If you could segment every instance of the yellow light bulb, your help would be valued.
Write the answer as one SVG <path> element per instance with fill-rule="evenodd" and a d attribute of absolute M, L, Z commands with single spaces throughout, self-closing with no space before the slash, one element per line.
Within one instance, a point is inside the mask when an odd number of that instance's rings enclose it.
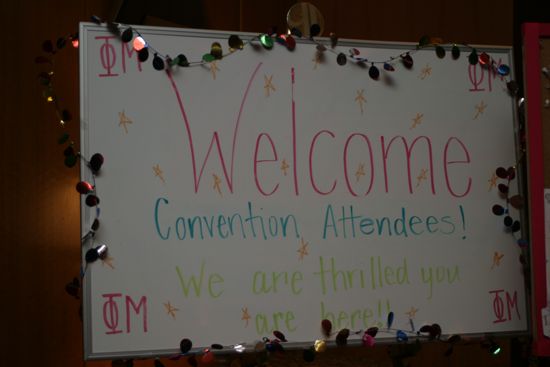
<path fill-rule="evenodd" d="M 320 353 L 325 351 L 327 348 L 327 346 L 325 340 L 322 340 L 320 339 L 315 341 L 314 346 L 315 351 Z"/>

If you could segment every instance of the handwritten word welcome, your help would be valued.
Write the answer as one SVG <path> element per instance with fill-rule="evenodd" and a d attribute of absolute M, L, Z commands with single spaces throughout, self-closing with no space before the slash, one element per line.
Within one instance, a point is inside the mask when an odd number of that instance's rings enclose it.
<path fill-rule="evenodd" d="M 369 195 L 372 191 L 375 180 L 381 175 L 385 192 L 390 193 L 388 168 L 393 164 L 399 163 L 392 152 L 400 146 L 402 154 L 402 159 L 406 162 L 407 170 L 405 175 L 409 193 L 413 194 L 413 179 L 411 171 L 411 164 L 415 159 L 414 153 L 422 147 L 428 161 L 424 163 L 429 167 L 431 192 L 435 196 L 437 191 L 433 176 L 442 170 L 447 191 L 452 197 L 464 197 L 470 193 L 472 182 L 471 177 L 450 172 L 454 165 L 469 165 L 471 161 L 470 154 L 465 144 L 457 137 L 452 136 L 447 138 L 443 146 L 442 152 L 434 152 L 432 138 L 425 136 L 407 138 L 399 135 L 390 137 L 380 136 L 375 140 L 370 136 L 362 132 L 354 132 L 344 136 L 338 136 L 333 130 L 323 129 L 308 137 L 299 135 L 295 112 L 297 107 L 294 97 L 295 71 L 291 68 L 291 83 L 292 91 L 290 100 L 291 118 L 289 126 L 292 145 L 288 155 L 292 157 L 292 180 L 294 195 L 299 196 L 302 185 L 308 184 L 299 179 L 303 176 L 309 176 L 309 188 L 318 195 L 331 195 L 339 185 L 344 185 L 349 195 L 356 197 Z M 259 133 L 253 141 L 253 155 L 248 162 L 239 162 L 235 160 L 237 150 L 245 142 L 239 140 L 241 129 L 241 118 L 245 108 L 251 85 L 262 65 L 260 62 L 252 72 L 242 98 L 232 134 L 230 155 L 223 154 L 222 139 L 218 131 L 213 131 L 209 144 L 200 144 L 208 147 L 202 162 L 197 158 L 198 154 L 197 143 L 191 128 L 192 124 L 188 117 L 177 85 L 171 73 L 167 73 L 177 100 L 186 131 L 190 152 L 195 194 L 199 191 L 205 167 L 215 151 L 230 193 L 235 193 L 234 174 L 236 165 L 242 164 L 253 169 L 254 184 L 259 194 L 268 197 L 276 194 L 280 188 L 280 182 L 272 183 L 268 188 L 259 172 L 267 173 L 279 170 L 281 155 L 272 136 L 266 132 Z M 340 167 L 322 167 L 323 171 L 328 170 L 335 173 L 333 179 L 323 182 L 318 178 L 315 162 L 319 159 L 318 153 L 327 149 L 340 157 Z M 365 168 L 369 178 L 361 188 L 355 187 L 353 180 L 354 173 L 349 170 L 350 158 L 359 155 L 368 164 Z M 298 142 L 302 145 L 307 144 L 309 153 L 307 157 L 299 157 L 297 148 Z M 301 158 L 307 160 L 307 173 L 298 172 L 298 162 Z M 383 168 L 381 174 L 375 171 L 375 160 L 380 160 Z M 434 163 L 440 155 L 440 168 L 436 168 Z M 377 139 L 379 146 L 373 144 Z"/>

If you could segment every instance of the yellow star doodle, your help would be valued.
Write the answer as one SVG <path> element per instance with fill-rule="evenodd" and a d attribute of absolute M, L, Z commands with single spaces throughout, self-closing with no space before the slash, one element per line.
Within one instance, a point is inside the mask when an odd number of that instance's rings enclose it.
<path fill-rule="evenodd" d="M 416 314 L 419 310 L 411 306 L 410 310 L 405 313 L 409 318 L 409 319 L 413 319 L 414 318 Z"/>
<path fill-rule="evenodd" d="M 118 113 L 119 117 L 119 126 L 121 126 L 124 128 L 126 135 L 128 132 L 127 124 L 131 124 L 134 122 L 128 118 L 125 114 L 124 109 L 123 111 Z"/>
<path fill-rule="evenodd" d="M 283 159 L 280 169 L 283 171 L 284 176 L 287 176 L 287 171 L 289 167 L 290 167 L 286 161 L 286 159 Z"/>
<path fill-rule="evenodd" d="M 273 74 L 268 77 L 267 75 L 264 75 L 264 82 L 265 96 L 268 97 L 270 96 L 270 92 L 273 91 L 273 92 L 276 90 L 272 83 Z"/>
<path fill-rule="evenodd" d="M 300 247 L 297 252 L 300 254 L 299 257 L 300 261 L 303 261 L 304 257 L 308 255 L 308 252 L 307 247 L 309 244 L 307 241 L 306 243 L 302 237 L 301 239 L 301 243 Z"/>
<path fill-rule="evenodd" d="M 316 52 L 315 57 L 311 60 L 314 62 L 314 66 L 313 69 L 316 70 L 318 66 L 321 62 L 322 58 L 322 53 L 318 52 Z"/>
<path fill-rule="evenodd" d="M 364 96 L 364 89 L 360 89 L 362 90 L 357 90 L 356 93 L 355 101 L 358 103 L 359 103 L 361 113 L 362 115 L 364 111 L 363 107 L 363 103 L 366 103 L 366 100 Z"/>
<path fill-rule="evenodd" d="M 166 313 L 172 317 L 174 319 L 176 319 L 176 315 L 175 312 L 178 311 L 179 311 L 179 309 L 174 307 L 169 300 L 167 303 L 163 303 L 164 306 L 166 310 Z"/>
<path fill-rule="evenodd" d="M 365 175 L 364 167 L 364 163 L 360 163 L 356 172 L 355 173 L 356 181 L 359 182 L 360 178 Z"/>
<path fill-rule="evenodd" d="M 413 123 L 410 129 L 412 129 L 416 128 L 416 126 L 422 123 L 423 115 L 424 114 L 418 113 L 417 113 L 415 117 L 411 120 L 413 120 Z"/>
<path fill-rule="evenodd" d="M 424 80 L 426 77 L 431 75 L 432 70 L 431 66 L 428 65 L 430 64 L 426 64 L 426 66 L 422 69 L 420 74 L 419 77 L 422 80 Z"/>
<path fill-rule="evenodd" d="M 114 259 L 109 255 L 108 254 L 105 258 L 101 259 L 102 263 L 102 265 L 106 265 L 113 269 L 115 268 L 113 264 Z"/>
<path fill-rule="evenodd" d="M 222 196 L 221 189 L 221 179 L 215 174 L 213 174 L 214 183 L 213 188 L 215 190 L 219 193 L 220 196 Z"/>
<path fill-rule="evenodd" d="M 211 73 L 214 80 L 216 79 L 216 75 L 217 71 L 221 71 L 220 70 L 217 65 L 217 62 L 215 61 L 211 61 L 210 64 L 209 63 Z"/>
<path fill-rule="evenodd" d="M 241 320 L 245 321 L 245 327 L 248 327 L 249 319 L 250 321 L 251 317 L 248 312 L 248 308 L 246 307 L 245 307 L 241 309 L 242 311 L 242 315 Z"/>
<path fill-rule="evenodd" d="M 159 178 L 164 184 L 165 182 L 165 180 L 163 176 L 163 172 L 159 165 L 160 164 L 155 164 L 157 165 L 153 166 L 154 176 Z"/>
<path fill-rule="evenodd" d="M 500 253 L 496 251 L 495 250 L 493 257 L 493 263 L 491 267 L 492 270 L 495 266 L 500 266 L 501 261 L 504 256 L 504 254 Z"/>
<path fill-rule="evenodd" d="M 422 169 L 418 177 L 417 175 L 417 188 L 420 185 L 421 181 L 426 180 L 427 178 L 428 169 Z"/>
<path fill-rule="evenodd" d="M 475 120 L 476 119 L 481 115 L 483 114 L 488 105 L 485 104 L 483 100 L 480 103 L 474 107 L 476 111 L 473 119 Z"/>
<path fill-rule="evenodd" d="M 495 173 L 496 172 L 493 172 L 491 178 L 487 181 L 489 182 L 489 186 L 488 191 L 491 191 L 492 189 L 492 188 L 496 187 L 496 183 L 498 178 Z"/>

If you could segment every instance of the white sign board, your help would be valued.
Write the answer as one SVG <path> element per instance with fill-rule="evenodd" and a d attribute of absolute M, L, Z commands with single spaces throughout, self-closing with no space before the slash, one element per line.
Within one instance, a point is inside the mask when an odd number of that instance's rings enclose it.
<path fill-rule="evenodd" d="M 409 71 L 397 57 L 415 45 L 342 41 L 334 50 L 347 54 L 353 48 L 372 61 L 395 58 L 393 73 L 380 68 L 378 81 L 369 77 L 370 62 L 363 67 L 350 59 L 342 67 L 331 50 L 318 57 L 316 45 L 309 41 L 299 42 L 293 52 L 276 43 L 272 50 L 249 44 L 213 63 L 155 71 L 150 62 L 140 63 L 134 50 L 99 25 L 81 25 L 81 144 L 84 158 L 100 152 L 106 159 L 95 181 L 100 210 L 100 228 L 84 250 L 106 243 L 109 257 L 88 265 L 85 276 L 85 340 L 87 358 L 160 355 L 177 352 L 181 338 L 189 338 L 195 347 L 249 343 L 281 331 L 290 344 L 310 343 L 321 336 L 320 325 L 323 319 L 331 320 L 335 331 L 345 328 L 356 331 L 384 324 L 390 310 L 395 314 L 394 328 L 408 330 L 414 325 L 439 323 L 445 334 L 519 331 L 528 328 L 524 286 L 515 238 L 504 230 L 501 218 L 490 213 L 493 204 L 503 203 L 496 186 L 495 168 L 515 163 L 514 106 L 501 77 L 479 65 L 469 65 L 466 49 L 458 60 L 437 58 L 433 48 L 410 52 L 415 64 Z M 190 61 L 199 61 L 216 41 L 227 51 L 228 33 L 142 27 L 138 29 L 150 46 L 174 57 L 183 52 Z M 510 65 L 511 49 L 484 49 L 495 61 Z M 82 232 L 88 233 L 97 211 L 82 204 Z M 91 180 L 90 170 L 83 165 L 82 178 Z M 381 337 L 394 337 L 396 331 L 380 332 Z M 256 35 L 239 34 L 246 42 Z"/>

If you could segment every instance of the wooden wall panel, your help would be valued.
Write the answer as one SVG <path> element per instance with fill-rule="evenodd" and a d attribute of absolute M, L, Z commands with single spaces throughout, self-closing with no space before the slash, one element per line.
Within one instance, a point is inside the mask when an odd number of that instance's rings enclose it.
<path fill-rule="evenodd" d="M 59 35 L 61 31 L 71 29 L 70 20 L 78 17 L 82 10 L 68 1 L 58 2 L 66 18 L 57 16 L 47 2 L 17 2 L 1 2 L 3 50 L 7 51 L 3 56 L 1 137 L 2 155 L 1 203 L 2 208 L 1 227 L 3 256 L 2 265 L 2 300 L 0 310 L 4 320 L 6 342 L 2 343 L 1 365 L 18 364 L 28 366 L 45 361 L 50 364 L 64 354 L 67 345 L 75 349 L 62 357 L 69 363 L 79 365 L 79 345 L 74 342 L 80 340 L 78 305 L 67 296 L 63 289 L 67 279 L 78 273 L 79 235 L 78 205 L 71 189 L 78 172 L 68 170 L 63 166 L 62 151 L 55 143 L 60 132 L 57 128 L 52 108 L 44 103 L 36 77 L 39 69 L 33 59 L 40 53 L 42 40 Z M 67 97 L 67 105 L 76 106 L 78 86 L 74 84 L 77 69 L 77 56 L 69 54 L 58 64 L 64 71 L 59 76 L 60 86 Z M 69 130 L 77 131 L 76 122 Z"/>
<path fill-rule="evenodd" d="M 452 1 L 425 0 L 415 1 L 332 0 L 310 0 L 324 15 L 326 25 L 324 35 L 334 32 L 340 37 L 349 38 L 375 40 L 417 42 L 423 34 L 440 37 L 449 42 L 462 42 L 472 44 L 497 45 L 512 45 L 513 37 L 513 0 L 492 1 L 482 2 L 476 0 Z M 285 29 L 287 11 L 296 1 L 289 0 L 279 1 L 235 0 L 223 1 L 208 0 L 204 2 L 206 25 L 210 29 L 238 30 L 254 32 L 265 32 L 270 26 L 276 25 L 280 31 Z"/>
<path fill-rule="evenodd" d="M 505 0 L 498 2 L 490 1 L 464 0 L 459 2 L 430 0 L 413 1 L 329 0 L 311 0 L 325 15 L 328 32 L 336 32 L 340 37 L 376 40 L 417 42 L 424 34 L 443 38 L 446 42 L 462 42 L 472 44 L 511 45 L 513 36 L 513 0 Z"/>
<path fill-rule="evenodd" d="M 0 1 L 2 48 L 0 59 L 2 85 L 0 103 L 0 232 L 2 247 L 0 266 L 2 334 L 0 366 L 83 366 L 81 327 L 78 312 L 78 302 L 65 293 L 64 285 L 79 273 L 80 245 L 78 195 L 74 189 L 79 169 L 68 169 L 63 164 L 63 148 L 55 144 L 60 132 L 52 106 L 45 103 L 35 76 L 40 69 L 32 60 L 41 53 L 41 41 L 77 31 L 78 21 L 86 21 L 93 14 L 108 18 L 114 14 L 114 2 L 107 0 Z M 341 37 L 398 41 L 416 41 L 424 33 L 472 43 L 507 45 L 512 43 L 512 0 L 495 2 L 461 1 L 410 1 L 312 0 L 324 14 L 327 32 L 334 31 Z M 228 0 L 223 2 L 204 0 L 205 24 L 207 28 L 261 32 L 273 25 L 285 26 L 286 12 L 293 1 Z M 63 106 L 72 112 L 75 119 L 66 129 L 76 141 L 78 136 L 78 56 L 76 50 L 65 50 L 56 57 L 56 88 Z M 492 360 L 476 345 L 464 347 L 448 360 L 442 357 L 442 346 L 427 346 L 414 361 L 425 365 L 509 365 L 509 351 Z M 320 357 L 314 366 L 337 366 L 373 363 L 379 366 L 391 366 L 385 346 L 374 350 L 355 349 L 346 351 L 334 350 Z M 285 358 L 273 360 L 273 365 L 302 365 L 300 353 L 289 353 Z M 88 362 L 88 366 L 109 366 L 110 362 Z M 135 363 L 139 366 L 153 366 L 151 361 Z"/>
<path fill-rule="evenodd" d="M 440 37 L 449 42 L 462 42 L 472 44 L 499 45 L 512 45 L 513 35 L 513 0 L 491 1 L 464 0 L 459 2 L 446 0 L 394 1 L 359 0 L 310 0 L 322 13 L 326 24 L 324 36 L 332 32 L 343 38 L 349 38 L 375 40 L 417 42 L 423 34 Z M 284 28 L 287 10 L 295 1 L 288 0 L 272 2 L 252 0 L 241 0 L 242 30 L 262 33 L 270 25 L 279 25 L 279 29 Z"/>

